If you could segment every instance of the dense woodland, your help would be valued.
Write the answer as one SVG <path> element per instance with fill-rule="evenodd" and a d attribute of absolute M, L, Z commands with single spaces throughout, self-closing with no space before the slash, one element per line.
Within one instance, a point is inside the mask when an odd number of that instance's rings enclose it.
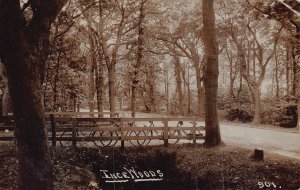
<path fill-rule="evenodd" d="M 179 115 L 185 115 L 204 116 L 204 68 L 203 27 L 200 1 L 171 1 L 142 0 L 138 1 L 69 1 L 52 26 L 49 56 L 47 60 L 43 85 L 43 101 L 46 111 L 76 111 L 80 108 L 87 108 L 91 111 L 97 108 L 99 112 L 106 110 L 113 112 L 117 110 L 131 110 L 134 117 L 135 111 L 154 112 L 161 112 Z M 299 12 L 299 3 L 291 0 L 284 3 L 276 2 L 236 1 L 232 0 L 227 2 L 219 1 L 215 2 L 217 40 L 219 48 L 219 74 L 218 105 L 222 115 L 231 120 L 237 117 L 244 121 L 252 121 L 256 123 L 268 123 L 286 126 L 278 117 L 294 117 L 296 112 L 295 108 L 297 88 L 297 62 L 299 65 L 299 45 L 296 34 L 299 29 Z M 8 97 L 5 72 L 2 73 L 2 92 L 4 111 L 7 112 Z M 294 127 L 297 123 L 293 122 L 286 125 Z M 31 10 L 26 10 L 28 18 Z"/>
<path fill-rule="evenodd" d="M 106 110 L 113 112 L 117 110 L 131 110 L 134 117 L 136 111 L 153 112 L 161 112 L 179 115 L 203 116 L 205 103 L 204 76 L 205 62 L 203 38 L 203 28 L 201 6 L 201 2 L 192 0 L 160 1 L 153 0 L 121 1 L 69 1 L 57 18 L 51 28 L 49 56 L 46 63 L 43 86 L 43 103 L 46 111 L 76 111 L 80 108 L 87 108 L 91 111 L 97 108 L 99 112 Z M 220 1 L 215 1 L 216 26 L 219 60 L 219 74 L 218 105 L 221 115 L 230 120 L 237 118 L 243 121 L 259 123 L 266 123 L 291 127 L 296 127 L 297 74 L 299 61 L 299 19 L 299 2 L 292 0 L 283 2 L 263 1 L 239 1 L 231 0 L 226 2 Z M 2 88 L 3 106 L 7 105 L 5 72 L 3 72 Z M 30 9 L 25 9 L 28 19 L 31 15 Z"/>
<path fill-rule="evenodd" d="M 16 125 L 16 133 L 21 165 L 21 174 L 29 177 L 23 181 L 25 188 L 31 176 L 37 176 L 39 172 L 46 176 L 50 175 L 51 168 L 45 166 L 49 164 L 43 118 L 44 111 L 77 111 L 81 108 L 87 108 L 91 111 L 110 110 L 112 115 L 120 110 L 130 111 L 134 117 L 136 111 L 164 113 L 183 116 L 205 116 L 206 126 L 210 127 L 215 135 L 206 134 L 213 144 L 219 144 L 222 139 L 213 137 L 218 133 L 218 118 L 213 116 L 218 113 L 214 105 L 217 101 L 219 117 L 231 120 L 238 119 L 244 122 L 265 123 L 294 128 L 297 124 L 297 102 L 300 91 L 299 38 L 300 22 L 299 17 L 300 5 L 298 0 L 273 1 L 243 0 L 210 1 L 182 0 L 71 0 L 60 1 L 56 0 L 37 1 L 0 0 L 0 57 L 5 67 L 2 67 L 1 84 L 3 114 L 14 111 Z M 38 182 L 41 188 L 47 182 L 43 180 Z M 13 105 L 11 110 L 10 105 L 10 98 Z M 41 143 L 39 149 L 34 146 Z M 33 129 L 32 134 L 27 132 Z"/>

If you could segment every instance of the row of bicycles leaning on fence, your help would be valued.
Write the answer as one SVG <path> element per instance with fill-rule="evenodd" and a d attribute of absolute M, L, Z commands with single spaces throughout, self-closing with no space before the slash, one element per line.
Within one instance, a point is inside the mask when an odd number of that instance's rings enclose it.
<path fill-rule="evenodd" d="M 114 127 L 120 127 L 120 123 L 114 123 L 111 127 L 112 130 L 100 130 L 90 131 L 80 130 L 80 127 L 76 127 L 75 132 L 68 130 L 63 131 L 57 134 L 58 140 L 61 145 L 67 147 L 74 145 L 74 134 L 75 136 L 76 146 L 86 146 L 89 142 L 99 147 L 110 147 L 116 145 L 121 139 L 121 131 Z M 127 130 L 123 131 L 123 135 L 130 138 L 127 140 L 131 145 L 136 146 L 148 145 L 152 140 L 163 140 L 164 132 L 163 130 L 159 130 L 151 129 L 155 125 L 153 121 L 149 121 L 149 125 L 142 124 L 146 127 L 149 127 L 148 130 Z M 170 139 L 168 143 L 178 143 L 182 139 L 187 139 L 192 140 L 193 135 L 198 139 L 204 139 L 204 133 L 203 129 L 196 127 L 196 130 L 192 131 L 190 126 L 187 130 L 182 130 L 183 125 L 183 121 L 178 121 L 176 127 L 169 127 L 173 129 L 169 130 L 167 134 L 177 138 Z M 96 127 L 98 123 L 94 122 L 88 123 L 77 123 L 77 126 L 85 126 Z M 124 127 L 137 127 L 136 122 L 126 122 Z M 184 136 L 187 138 L 179 138 Z M 193 121 L 188 123 L 193 124 Z"/>

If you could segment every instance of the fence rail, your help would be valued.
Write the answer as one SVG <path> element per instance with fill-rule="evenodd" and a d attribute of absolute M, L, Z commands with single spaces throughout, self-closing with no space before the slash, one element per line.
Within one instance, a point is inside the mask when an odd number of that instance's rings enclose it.
<path fill-rule="evenodd" d="M 53 147 L 56 146 L 58 141 L 62 146 L 80 146 L 84 143 L 92 143 L 97 146 L 111 146 L 120 145 L 123 149 L 126 141 L 133 145 L 148 145 L 153 139 L 155 143 L 162 141 L 166 147 L 170 143 L 176 143 L 182 140 L 191 140 L 195 145 L 198 140 L 203 140 L 205 136 L 205 127 L 197 125 L 200 120 L 197 118 L 188 117 L 176 118 L 126 118 L 112 117 L 108 118 L 98 117 L 74 117 L 74 114 L 61 116 L 65 113 L 51 114 L 46 119 L 46 123 L 49 139 Z M 0 141 L 13 141 L 13 136 L 12 138 L 14 127 L 12 126 L 0 126 L 0 135 Z"/>

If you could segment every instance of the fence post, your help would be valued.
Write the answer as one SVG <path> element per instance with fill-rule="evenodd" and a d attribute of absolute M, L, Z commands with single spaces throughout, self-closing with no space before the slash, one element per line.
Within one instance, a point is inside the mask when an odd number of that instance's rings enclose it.
<path fill-rule="evenodd" d="M 76 118 L 72 117 L 72 145 L 75 146 L 76 146 L 76 140 L 77 142 L 76 137 Z"/>
<path fill-rule="evenodd" d="M 163 136 L 164 144 L 167 148 L 168 144 L 168 120 L 164 118 L 164 131 Z"/>
<path fill-rule="evenodd" d="M 124 122 L 121 118 L 120 126 L 121 132 L 121 150 L 123 153 L 124 149 Z"/>
<path fill-rule="evenodd" d="M 52 135 L 52 139 L 51 137 L 52 142 L 52 146 L 56 146 L 56 134 L 55 121 L 54 114 L 50 114 L 51 129 Z"/>
<path fill-rule="evenodd" d="M 193 145 L 196 146 L 196 122 L 194 119 L 193 124 L 192 136 L 193 138 Z"/>

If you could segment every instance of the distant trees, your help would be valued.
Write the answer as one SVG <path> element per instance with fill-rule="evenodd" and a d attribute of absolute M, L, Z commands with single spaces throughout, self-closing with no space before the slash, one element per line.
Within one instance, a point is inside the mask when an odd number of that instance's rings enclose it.
<path fill-rule="evenodd" d="M 283 22 L 276 22 L 260 12 L 261 11 L 270 11 L 274 13 L 271 7 L 267 8 L 268 1 L 261 3 L 254 1 L 237 2 L 232 0 L 230 7 L 223 3 L 216 4 L 221 8 L 217 14 L 222 18 L 219 23 L 220 33 L 219 41 L 224 44 L 224 39 L 226 39 L 225 44 L 225 51 L 219 55 L 226 57 L 227 66 L 229 66 L 227 71 L 221 71 L 227 83 L 225 86 L 226 89 L 228 83 L 228 94 L 231 98 L 227 103 L 231 102 L 231 109 L 240 109 L 254 115 L 253 123 L 263 123 L 270 122 L 269 115 L 266 115 L 266 110 L 275 109 L 274 102 L 290 102 L 290 106 L 292 106 L 291 98 L 294 72 L 290 42 L 288 35 L 292 25 L 288 24 L 289 21 L 284 18 L 280 19 Z M 280 107 L 282 111 L 287 104 L 282 103 Z M 275 2 L 272 6 L 283 5 L 279 2 Z M 269 98 L 272 98 L 273 103 L 265 100 Z M 245 97 L 250 97 L 250 103 Z M 286 8 L 279 6 L 283 9 Z"/>
<path fill-rule="evenodd" d="M 80 81 L 84 81 L 86 77 L 85 74 L 86 70 L 83 64 L 87 59 L 80 55 L 78 46 L 80 44 L 78 40 L 72 40 L 69 35 L 63 35 L 51 41 L 50 45 L 49 56 L 46 63 L 45 77 L 43 85 L 43 93 L 45 109 L 48 111 L 75 111 L 78 104 L 87 96 L 85 92 L 87 89 L 82 86 Z"/>
<path fill-rule="evenodd" d="M 270 19 L 278 21 L 290 34 L 286 40 L 286 57 L 287 55 L 286 64 L 286 74 L 287 90 L 287 94 L 289 99 L 296 99 L 298 107 L 298 120 L 300 117 L 300 103 L 299 99 L 300 95 L 300 85 L 299 87 L 300 81 L 300 65 L 298 60 L 300 55 L 300 30 L 299 9 L 296 7 L 299 6 L 299 2 L 291 0 L 277 2 L 270 4 L 268 0 L 262 3 L 246 0 L 246 1 L 251 8 L 255 9 L 258 14 L 265 15 Z M 292 85 L 288 84 L 291 80 Z M 298 127 L 300 128 L 299 123 L 298 121 Z M 289 92 L 291 88 L 291 93 Z M 291 63 L 291 66 L 288 64 Z M 291 59 L 291 61 L 288 60 Z"/>
<path fill-rule="evenodd" d="M 119 0 L 115 1 L 69 1 L 66 7 L 55 22 L 52 28 L 50 55 L 46 66 L 45 81 L 43 85 L 44 105 L 47 110 L 56 110 L 73 111 L 80 107 L 88 107 L 92 110 L 97 107 L 99 113 L 108 108 L 113 114 L 118 108 L 131 110 L 134 117 L 136 111 L 158 111 L 163 110 L 175 114 L 204 116 L 205 94 L 204 77 L 205 79 L 204 32 L 201 11 L 194 7 L 199 7 L 199 2 L 191 1 L 175 0 L 172 4 L 167 0 L 160 1 L 154 0 L 127 1 Z M 291 39 L 294 35 L 297 28 L 297 20 L 283 4 L 277 3 L 268 8 L 261 9 L 255 0 L 240 2 L 230 1 L 231 7 L 223 2 L 216 2 L 217 14 L 216 24 L 218 28 L 216 38 L 220 47 L 219 56 L 225 61 L 221 63 L 222 85 L 222 94 L 227 90 L 233 104 L 237 106 L 246 106 L 248 113 L 255 115 L 254 122 L 259 123 L 264 122 L 260 109 L 261 99 L 261 94 L 272 93 L 279 99 L 283 99 L 285 94 L 295 97 L 296 89 L 296 60 L 297 46 Z M 261 13 L 282 22 L 277 24 L 263 17 Z M 262 88 L 269 84 L 271 79 L 273 87 L 267 92 Z M 282 24 L 281 37 L 276 34 Z M 287 14 L 288 19 L 283 19 L 282 14 Z M 267 36 L 266 40 L 262 40 L 260 36 Z M 261 6 L 271 6 L 264 2 Z M 81 36 L 75 40 L 72 36 Z M 247 99 L 247 105 L 242 102 Z"/>

